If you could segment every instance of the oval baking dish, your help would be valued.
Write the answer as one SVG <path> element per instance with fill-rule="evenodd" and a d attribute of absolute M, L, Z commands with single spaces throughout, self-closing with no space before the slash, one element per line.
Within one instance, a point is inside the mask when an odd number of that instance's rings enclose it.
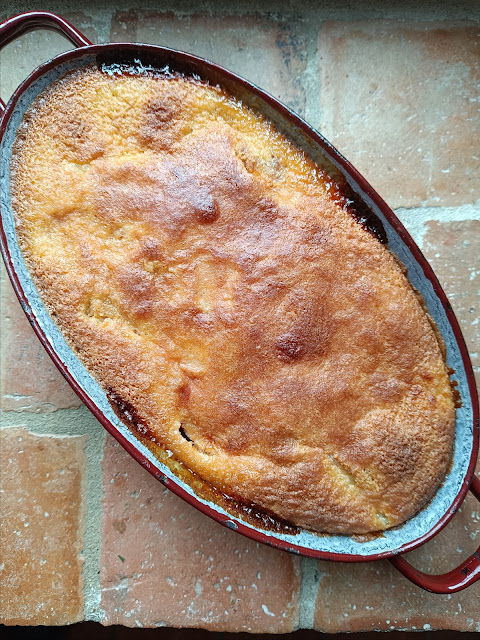
<path fill-rule="evenodd" d="M 480 500 L 480 482 L 474 475 L 479 443 L 478 422 L 478 398 L 470 360 L 455 316 L 432 270 L 398 219 L 360 174 L 321 136 L 285 106 L 247 81 L 216 65 L 186 53 L 151 45 L 131 44 L 111 44 L 93 45 L 73 27 L 59 16 L 42 12 L 31 12 L 14 17 L 0 25 L 0 47 L 29 30 L 40 27 L 58 30 L 80 48 L 60 55 L 35 70 L 14 93 L 7 107 L 0 103 L 1 209 L 1 247 L 8 273 L 21 304 L 38 337 L 57 366 L 75 391 L 103 425 L 129 453 L 163 483 L 188 502 L 217 521 L 253 539 L 294 553 L 331 560 L 355 562 L 387 558 L 408 578 L 425 589 L 440 593 L 450 593 L 465 588 L 480 578 L 480 558 L 478 550 L 458 568 L 442 576 L 427 575 L 414 569 L 399 555 L 426 542 L 445 526 L 462 502 L 469 488 Z M 195 494 L 192 488 L 158 460 L 129 430 L 114 413 L 105 392 L 87 371 L 68 345 L 47 312 L 30 277 L 20 250 L 14 222 L 10 192 L 10 173 L 13 144 L 25 113 L 37 96 L 65 73 L 91 65 L 125 65 L 165 70 L 196 77 L 213 85 L 219 85 L 231 95 L 262 114 L 321 167 L 340 177 L 365 226 L 373 227 L 378 220 L 390 248 L 407 268 L 411 284 L 419 291 L 447 346 L 447 364 L 455 373 L 462 404 L 457 413 L 454 457 L 447 477 L 429 504 L 420 512 L 402 525 L 384 532 L 382 536 L 360 541 L 354 537 L 335 535 L 318 535 L 309 531 L 268 531 L 226 511 L 220 506 Z"/>

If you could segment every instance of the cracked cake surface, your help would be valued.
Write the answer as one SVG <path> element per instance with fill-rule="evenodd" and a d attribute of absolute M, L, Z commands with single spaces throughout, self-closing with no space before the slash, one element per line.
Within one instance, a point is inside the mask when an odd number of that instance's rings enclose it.
<path fill-rule="evenodd" d="M 319 532 L 347 534 L 380 531 L 402 523 L 427 504 L 446 474 L 453 446 L 455 407 L 441 341 L 396 258 L 346 210 L 332 180 L 264 118 L 218 88 L 180 75 L 108 73 L 89 67 L 67 74 L 36 99 L 22 123 L 14 149 L 11 189 L 18 233 L 26 262 L 44 303 L 75 352 L 104 389 L 131 428 L 215 490 L 298 526 Z"/>

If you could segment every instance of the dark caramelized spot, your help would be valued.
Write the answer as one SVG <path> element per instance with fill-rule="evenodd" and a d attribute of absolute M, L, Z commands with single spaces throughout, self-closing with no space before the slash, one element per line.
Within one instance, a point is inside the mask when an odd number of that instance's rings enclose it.
<path fill-rule="evenodd" d="M 456 409 L 461 408 L 463 403 L 458 387 L 458 381 L 454 380 L 450 380 L 450 386 L 452 391 L 455 407 Z M 447 365 L 447 372 L 449 376 L 453 376 L 456 372 L 454 369 Z"/>
<path fill-rule="evenodd" d="M 458 387 L 458 381 L 454 380 L 449 384 L 451 384 L 452 394 L 453 392 L 453 397 L 455 405 L 455 408 L 461 408 L 463 403 L 462 404 L 462 400 Z"/>
<path fill-rule="evenodd" d="M 181 386 L 178 390 L 178 400 L 179 406 L 184 407 L 188 404 L 188 401 L 190 397 L 191 392 L 191 388 L 189 383 L 187 382 Z"/>
<path fill-rule="evenodd" d="M 166 261 L 166 257 L 162 243 L 155 237 L 142 237 L 140 241 L 140 256 L 148 260 L 157 261 Z"/>
<path fill-rule="evenodd" d="M 179 113 L 179 106 L 177 101 L 170 96 L 158 96 L 150 103 L 147 112 L 150 119 L 151 126 L 157 128 L 163 128 L 164 125 L 173 121 Z"/>
<path fill-rule="evenodd" d="M 274 337 L 274 347 L 278 358 L 283 361 L 293 363 L 306 358 L 310 359 L 324 356 L 327 351 L 330 340 L 335 328 L 333 319 L 329 317 L 320 299 L 310 298 L 304 290 L 288 296 L 278 307 L 276 318 L 277 327 L 283 329 L 282 333 Z"/>
<path fill-rule="evenodd" d="M 199 200 L 199 205 L 197 211 L 199 215 L 200 222 L 207 223 L 211 223 L 215 221 L 219 218 L 219 208 L 217 203 L 210 196 L 204 200 Z"/>
<path fill-rule="evenodd" d="M 293 334 L 284 334 L 277 339 L 276 345 L 275 345 L 280 359 L 287 362 L 300 359 L 304 353 L 305 349 L 299 337 Z"/>
<path fill-rule="evenodd" d="M 126 265 L 118 270 L 117 277 L 118 286 L 122 303 L 125 313 L 131 314 L 135 317 L 142 318 L 149 316 L 152 312 L 154 307 L 154 276 L 139 265 Z"/>
<path fill-rule="evenodd" d="M 116 392 L 112 388 L 108 388 L 106 394 L 109 402 L 114 412 L 121 421 L 136 432 L 150 439 L 155 442 L 154 434 L 151 430 L 148 424 L 138 413 L 135 407 L 129 402 L 123 398 Z"/>
<path fill-rule="evenodd" d="M 181 435 L 187 442 L 192 442 L 193 444 L 193 441 L 187 434 L 183 425 L 184 424 L 182 424 L 179 429 L 179 431 Z"/>
<path fill-rule="evenodd" d="M 175 201 L 184 201 L 184 211 L 172 212 L 171 217 L 177 220 L 177 224 L 184 225 L 194 220 L 204 223 L 210 223 L 216 221 L 219 217 L 220 212 L 218 204 L 213 196 L 210 188 L 204 185 L 198 176 L 195 170 L 178 164 L 169 163 L 170 179 L 167 189 L 168 197 Z"/>
<path fill-rule="evenodd" d="M 223 495 L 224 501 L 223 507 L 228 511 L 238 516 L 257 527 L 268 531 L 293 535 L 298 535 L 300 532 L 300 528 L 289 522 L 278 517 L 269 510 L 265 508 L 261 508 L 252 502 L 245 501 L 240 498 L 236 498 L 229 496 Z"/>
<path fill-rule="evenodd" d="M 395 479 L 399 481 L 405 480 L 414 473 L 421 455 L 421 444 L 412 438 L 409 438 L 400 433 L 395 433 L 392 431 L 389 435 L 389 446 L 379 443 L 377 451 L 378 460 L 377 464 L 380 471 L 387 475 L 391 479 Z"/>
<path fill-rule="evenodd" d="M 388 244 L 388 238 L 383 223 L 367 204 L 363 201 L 346 181 L 341 184 L 332 184 L 329 191 L 335 201 L 345 210 L 356 219 L 359 224 L 377 238 L 383 244 Z"/>
<path fill-rule="evenodd" d="M 279 210 L 277 205 L 273 201 L 268 198 L 262 198 L 258 203 L 259 213 L 263 222 L 273 222 L 278 218 L 279 214 Z"/>
<path fill-rule="evenodd" d="M 144 120 L 140 129 L 140 139 L 143 143 L 156 150 L 168 150 L 178 137 L 180 132 L 181 121 L 180 114 L 185 105 L 186 96 L 181 87 L 173 88 L 166 84 L 162 93 L 155 96 L 148 104 L 145 110 L 145 115 Z"/>

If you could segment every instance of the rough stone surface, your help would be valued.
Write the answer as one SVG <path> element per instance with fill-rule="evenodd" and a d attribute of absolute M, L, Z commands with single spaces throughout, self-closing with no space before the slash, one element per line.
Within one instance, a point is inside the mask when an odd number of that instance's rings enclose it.
<path fill-rule="evenodd" d="M 82 559 L 80 553 L 83 546 L 84 524 L 84 503 L 85 437 L 60 437 L 35 435 L 22 428 L 1 428 L 0 433 L 0 470 L 1 486 L 0 500 L 1 518 L 0 613 L 2 623 L 8 625 L 61 625 L 73 623 L 83 618 L 82 571 Z"/>
<path fill-rule="evenodd" d="M 480 233 L 480 220 L 473 220 L 443 223 L 435 221 L 426 222 L 427 229 L 423 241 L 423 252 L 432 265 L 451 303 L 460 325 L 472 360 L 478 387 L 480 388 Z"/>
<path fill-rule="evenodd" d="M 268 633 L 290 632 L 298 623 L 299 559 L 286 553 L 255 543 L 221 526 L 185 503 L 153 478 L 112 439 L 108 437 L 104 452 L 104 514 L 102 524 L 102 557 L 101 564 L 102 606 L 105 610 L 104 624 L 117 624 L 148 627 L 163 626 L 201 627 L 221 631 L 246 631 Z"/>
<path fill-rule="evenodd" d="M 480 196 L 480 156 L 478 146 L 480 135 L 479 101 L 480 87 L 480 30 L 478 25 L 453 26 L 449 23 L 421 23 L 413 24 L 374 20 L 367 22 L 326 23 L 319 33 L 319 49 L 320 97 L 322 118 L 321 131 L 365 176 L 391 206 L 456 205 L 476 201 Z"/>
<path fill-rule="evenodd" d="M 4 411 L 50 412 L 60 408 L 80 407 L 82 403 L 67 383 L 49 357 L 33 331 L 16 297 L 4 271 L 1 286 L 1 307 L 2 321 L 0 333 L 1 340 L 0 363 L 0 406 Z"/>
<path fill-rule="evenodd" d="M 277 97 L 299 113 L 304 113 L 305 97 L 300 78 L 306 66 L 304 43 L 296 22 L 292 20 L 276 20 L 256 14 L 240 16 L 197 14 L 181 17 L 171 12 L 141 11 L 115 12 L 112 22 L 111 41 L 136 41 L 156 44 L 190 52 L 215 62 L 251 80 Z"/>

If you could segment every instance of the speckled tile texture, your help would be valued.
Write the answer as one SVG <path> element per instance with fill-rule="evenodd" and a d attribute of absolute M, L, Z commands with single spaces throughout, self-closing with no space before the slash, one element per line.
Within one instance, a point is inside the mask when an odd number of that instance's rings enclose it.
<path fill-rule="evenodd" d="M 0 597 L 1 619 L 4 624 L 57 625 L 83 620 L 83 604 L 82 551 L 85 526 L 85 436 L 61 436 L 37 435 L 23 428 L 0 429 L 0 488 L 2 515 L 0 527 L 0 545 L 2 561 L 0 573 Z"/>
<path fill-rule="evenodd" d="M 1 514 L 0 619 L 8 625 L 56 625 L 94 619 L 106 625 L 197 627 L 211 630 L 286 633 L 301 627 L 330 632 L 404 629 L 480 631 L 480 582 L 457 595 L 430 595 L 408 582 L 385 561 L 356 565 L 302 559 L 253 542 L 211 521 L 165 489 L 121 449 L 81 404 L 38 343 L 2 271 L 0 378 L 0 508 Z M 443 2 L 438 8 L 411 1 L 294 3 L 281 0 L 230 2 L 193 0 L 101 3 L 48 0 L 41 8 L 61 13 L 94 42 L 141 41 L 190 51 L 234 70 L 278 97 L 326 135 L 358 168 L 393 208 L 431 263 L 450 300 L 459 321 L 479 380 L 480 174 L 480 6 L 470 2 Z M 480 535 L 480 504 L 470 495 L 449 525 L 433 540 L 407 556 L 410 562 L 424 571 L 447 572 L 479 547 Z M 0 52 L 0 94 L 5 100 L 34 67 L 71 46 L 59 33 L 39 31 L 17 39 Z M 0 7 L 0 20 L 35 7 L 32 3 L 4 1 Z"/>
<path fill-rule="evenodd" d="M 221 526 L 186 504 L 142 469 L 111 437 L 105 443 L 103 464 L 104 482 L 101 571 L 102 607 L 105 612 L 104 623 L 133 626 L 146 618 L 155 626 L 196 626 L 213 630 L 276 633 L 293 631 L 299 624 L 300 558 L 254 542 Z"/>

